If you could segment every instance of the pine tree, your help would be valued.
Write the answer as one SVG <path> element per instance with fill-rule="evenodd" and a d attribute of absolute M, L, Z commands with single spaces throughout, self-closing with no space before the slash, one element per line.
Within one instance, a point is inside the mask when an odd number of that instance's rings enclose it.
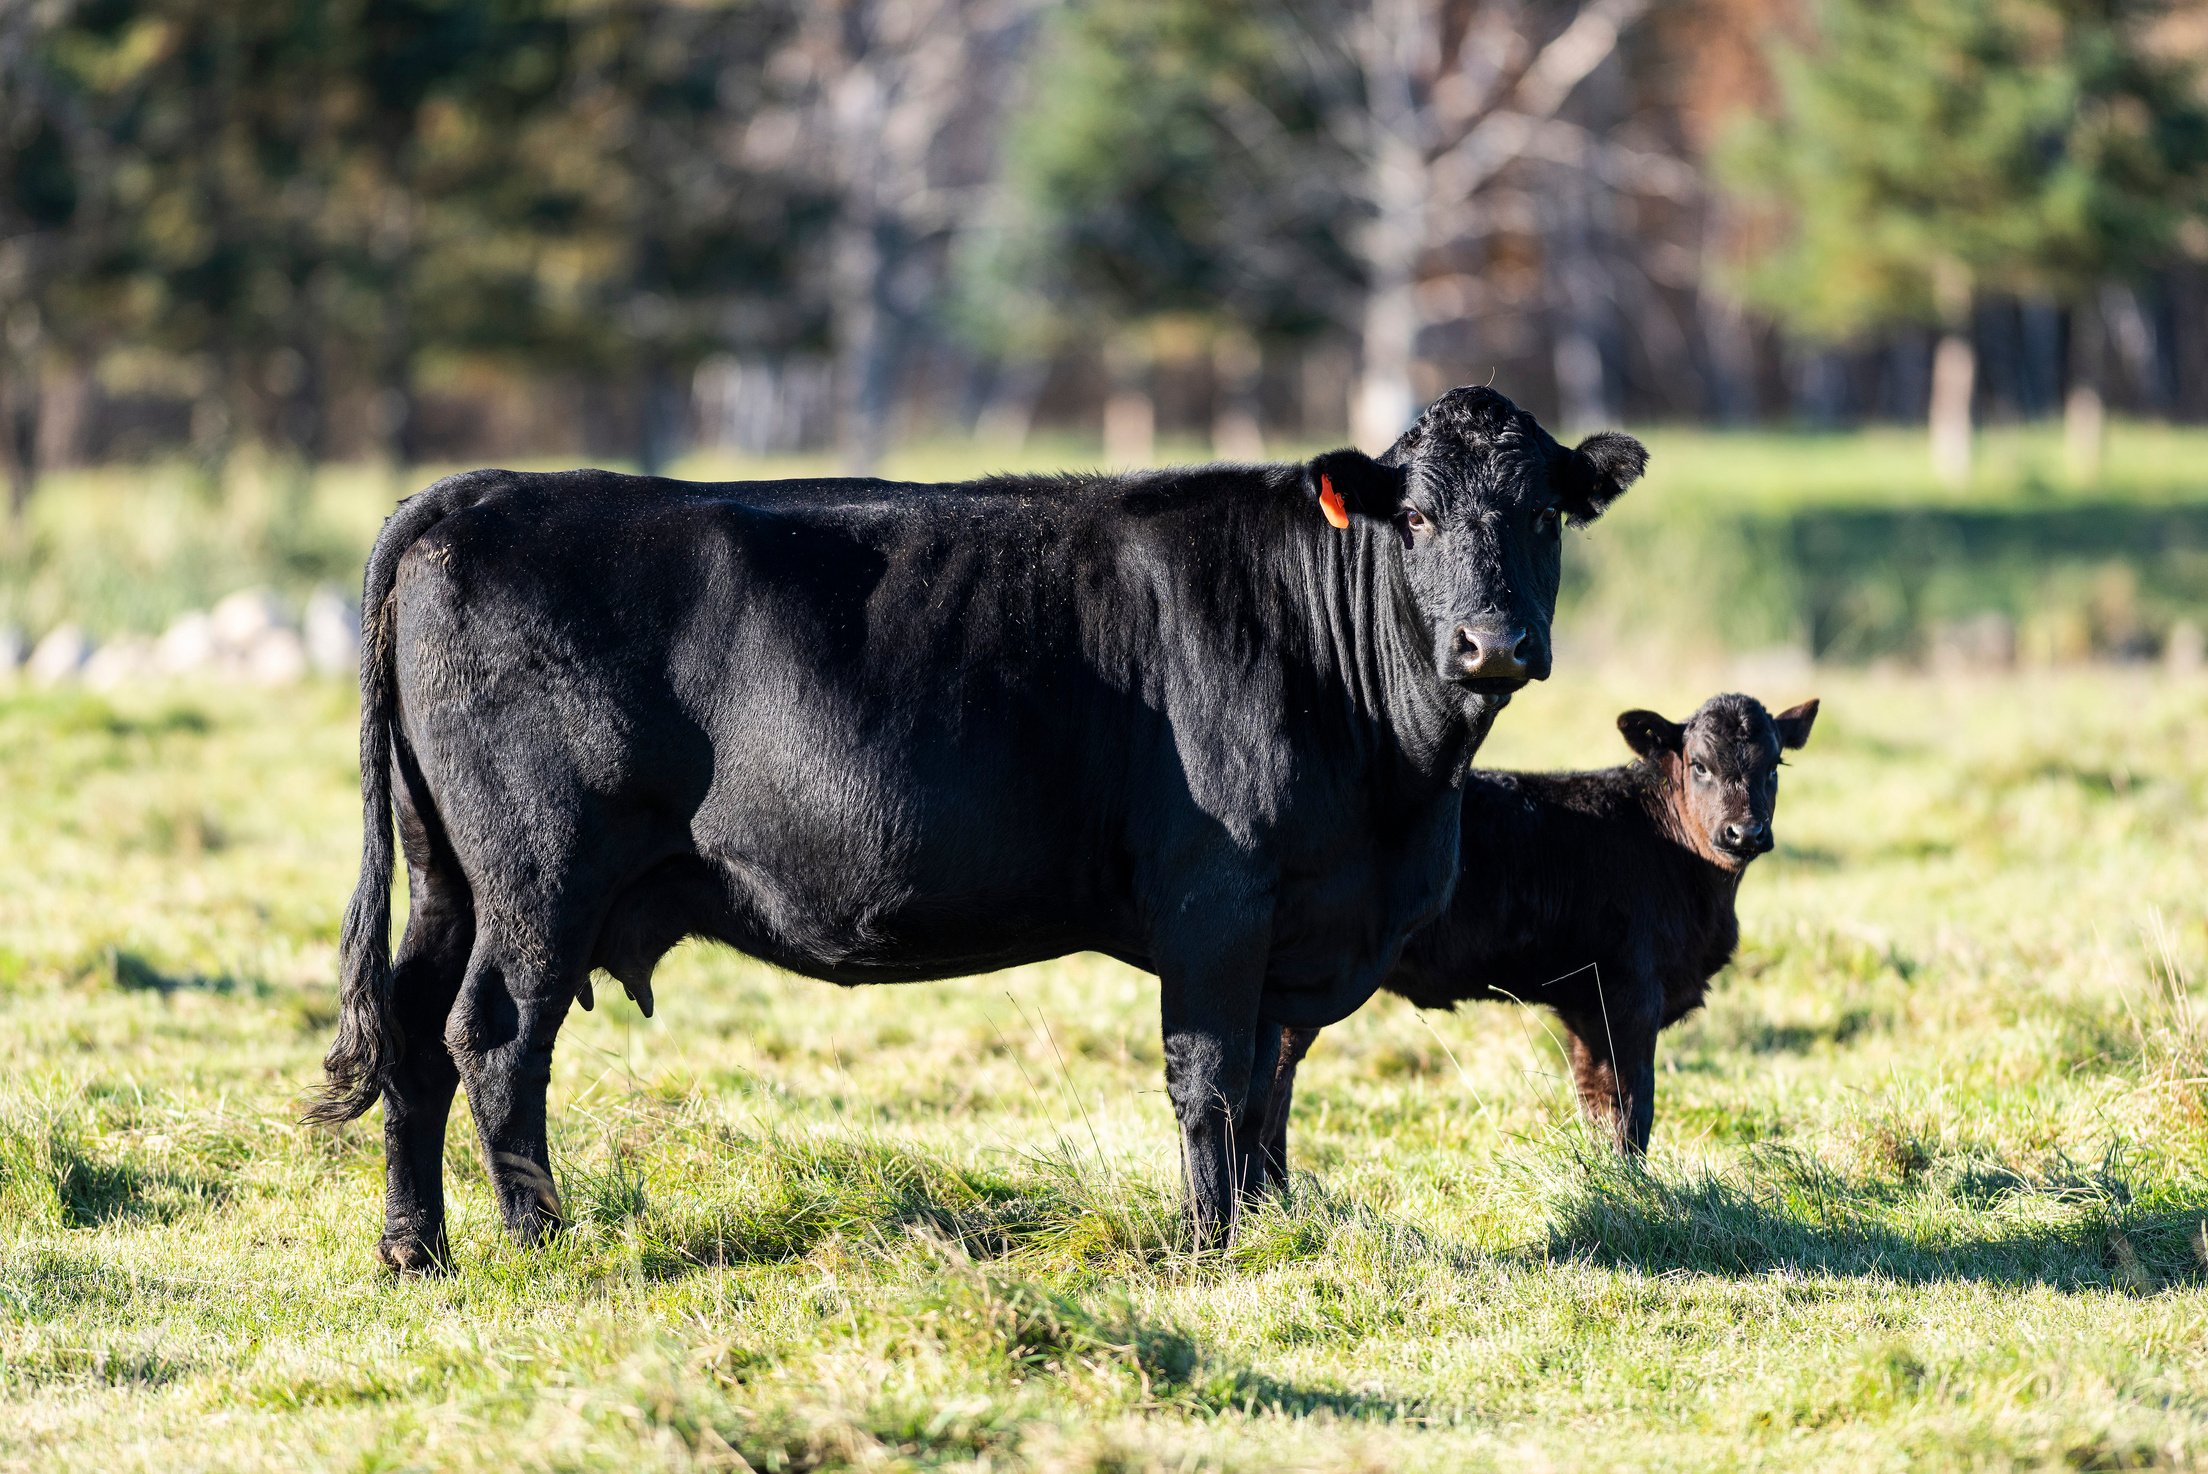
<path fill-rule="evenodd" d="M 1773 59 L 1781 100 L 1776 116 L 1743 129 L 1722 168 L 1768 235 L 1743 277 L 1750 296 L 1809 333 L 1838 336 L 1899 319 L 1937 328 L 1930 416 L 1934 462 L 1944 478 L 1959 483 L 1969 475 L 1974 361 L 1969 328 L 1973 301 L 1981 291 L 2054 294 L 2074 301 L 2109 276 L 2139 271 L 2165 255 L 2182 221 L 2197 209 L 2208 160 L 2208 132 L 2181 68 L 2152 59 L 2141 6 L 2068 0 L 1824 0 L 1811 43 L 1780 45 Z"/>
<path fill-rule="evenodd" d="M 1149 373 L 1163 346 L 1209 347 L 1222 394 L 1213 437 L 1227 454 L 1254 450 L 1255 344 L 1264 339 L 1292 338 L 1353 318 L 1357 293 L 1341 204 L 1344 157 L 1323 134 L 1311 77 L 1297 70 L 1295 45 L 1278 16 L 1202 0 L 1164 0 L 1142 5 L 1090 0 L 1060 13 L 1030 81 L 1030 101 L 1010 134 L 1004 216 L 967 257 L 968 321 L 986 341 L 1007 351 L 1037 355 L 1074 340 L 1103 338 L 1115 389 L 1106 424 L 1147 421 Z M 1139 458 L 1145 451 L 1128 436 L 1124 453 Z"/>

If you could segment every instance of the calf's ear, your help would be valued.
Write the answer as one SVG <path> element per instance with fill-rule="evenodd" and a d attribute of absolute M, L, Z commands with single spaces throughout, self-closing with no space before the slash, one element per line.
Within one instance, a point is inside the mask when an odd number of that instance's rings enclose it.
<path fill-rule="evenodd" d="M 1383 465 L 1353 448 L 1324 453 L 1304 466 L 1305 491 L 1328 522 L 1338 528 L 1347 528 L 1350 516 L 1361 516 L 1384 522 L 1392 519 L 1401 507 L 1406 477 L 1404 470 Z"/>
<path fill-rule="evenodd" d="M 1665 753 L 1676 754 L 1683 752 L 1684 727 L 1648 710 L 1635 708 L 1620 715 L 1617 724 L 1629 747 L 1638 755 L 1652 760 Z"/>
<path fill-rule="evenodd" d="M 1648 453 L 1639 441 L 1621 432 L 1603 432 L 1591 435 L 1563 455 L 1559 475 L 1559 502 L 1576 524 L 1594 520 L 1645 472 Z"/>
<path fill-rule="evenodd" d="M 1773 720 L 1783 749 L 1794 750 L 1805 746 L 1819 709 L 1819 701 L 1813 698 L 1776 715 Z"/>

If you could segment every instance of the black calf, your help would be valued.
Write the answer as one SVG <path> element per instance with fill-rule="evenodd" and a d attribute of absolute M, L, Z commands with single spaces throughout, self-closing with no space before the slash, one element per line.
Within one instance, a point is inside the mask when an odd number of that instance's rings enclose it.
<path fill-rule="evenodd" d="M 1582 1108 L 1624 1153 L 1644 1151 L 1653 1125 L 1653 1052 L 1658 1032 L 1701 1005 L 1708 980 L 1729 961 L 1737 944 L 1736 891 L 1748 862 L 1770 848 L 1781 751 L 1805 745 L 1818 709 L 1814 699 L 1773 717 L 1752 697 L 1725 694 L 1706 702 L 1683 727 L 1647 710 L 1623 713 L 1617 724 L 1641 760 L 1627 766 L 1586 773 L 1538 774 L 1474 771 L 1464 792 L 1461 871 L 1452 903 L 1439 921 L 1413 938 L 1384 987 L 1428 1009 L 1486 997 L 1549 1005 L 1560 1016 Z M 1319 1030 L 1285 1028 L 1255 1171 L 1268 1183 L 1285 1177 L 1287 1124 L 1295 1071 Z"/>

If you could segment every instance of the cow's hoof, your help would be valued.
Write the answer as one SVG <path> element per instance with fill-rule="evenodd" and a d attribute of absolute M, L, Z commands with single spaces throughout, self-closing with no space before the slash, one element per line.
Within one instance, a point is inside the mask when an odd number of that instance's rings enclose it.
<path fill-rule="evenodd" d="M 449 1252 L 441 1232 L 432 1242 L 414 1234 L 386 1235 L 376 1244 L 376 1257 L 386 1269 L 401 1275 L 432 1275 L 450 1272 Z"/>

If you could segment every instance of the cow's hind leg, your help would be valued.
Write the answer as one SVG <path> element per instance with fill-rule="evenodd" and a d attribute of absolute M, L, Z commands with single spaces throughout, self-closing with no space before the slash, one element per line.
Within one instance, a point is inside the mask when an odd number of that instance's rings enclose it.
<path fill-rule="evenodd" d="M 386 1165 L 386 1226 L 375 1253 L 384 1266 L 404 1274 L 441 1270 L 449 1265 L 444 1223 L 443 1148 L 458 1072 L 443 1033 L 466 971 L 474 937 L 473 904 L 466 878 L 423 795 L 425 789 L 409 751 L 402 746 L 397 754 L 398 782 L 394 787 L 399 833 L 409 873 L 409 915 L 391 972 L 391 1010 L 401 1041 L 397 1062 L 386 1075 L 383 1092 Z"/>
<path fill-rule="evenodd" d="M 443 1034 L 468 964 L 474 927 L 464 881 L 425 866 L 413 869 L 408 923 L 392 971 L 393 1014 L 404 1041 L 400 1058 L 385 1082 L 386 1223 L 377 1258 L 394 1272 L 413 1273 L 443 1269 L 448 1263 L 444 1225 L 443 1150 L 450 1109 L 459 1075 Z"/>
<path fill-rule="evenodd" d="M 1260 1129 L 1252 1192 L 1263 1193 L 1285 1188 L 1288 1180 L 1287 1135 L 1297 1069 L 1321 1031 L 1308 1028 L 1286 1027 L 1279 1029 L 1278 1052 Z"/>
<path fill-rule="evenodd" d="M 574 995 L 588 953 L 552 927 L 532 927 L 527 917 L 493 913 L 479 904 L 477 937 L 460 994 L 447 1024 L 446 1039 L 459 1068 L 479 1134 L 486 1168 L 507 1230 L 523 1246 L 540 1243 L 560 1227 L 563 1215 L 549 1165 L 546 1101 L 555 1038 Z"/>

